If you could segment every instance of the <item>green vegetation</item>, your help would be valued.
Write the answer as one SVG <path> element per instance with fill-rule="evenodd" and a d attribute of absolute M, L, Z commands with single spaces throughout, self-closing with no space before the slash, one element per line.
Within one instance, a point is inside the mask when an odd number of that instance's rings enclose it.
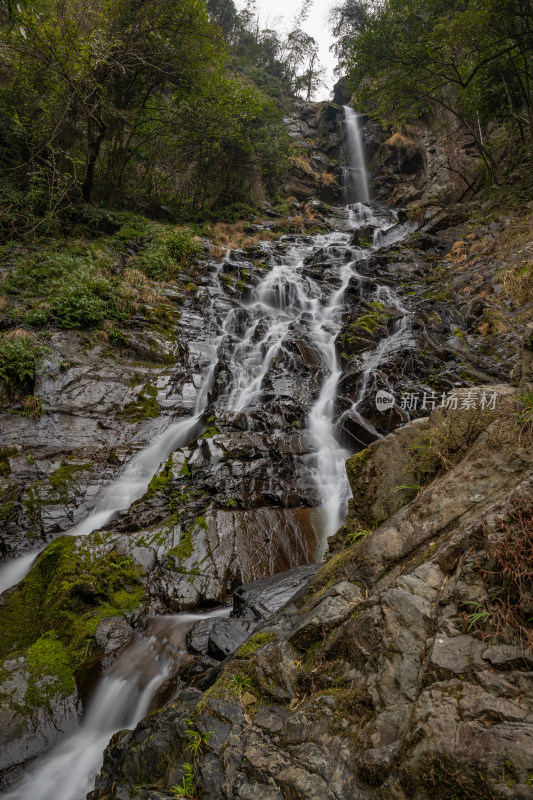
<path fill-rule="evenodd" d="M 366 313 L 358 317 L 351 325 L 354 329 L 361 329 L 370 334 L 374 334 L 379 326 L 385 323 L 388 319 L 388 315 L 382 311 L 383 307 L 380 302 L 374 301 L 376 302 L 365 302 Z"/>
<path fill-rule="evenodd" d="M 35 377 L 35 369 L 37 360 L 42 350 L 38 343 L 29 335 L 23 332 L 17 331 L 10 334 L 0 334 L 0 382 L 4 382 L 8 396 L 12 398 L 21 393 L 30 393 L 33 388 Z"/>
<path fill-rule="evenodd" d="M 15 269 L 11 271 L 1 284 L 0 292 L 7 300 L 6 315 L 12 324 L 23 324 L 36 328 L 43 328 L 51 323 L 63 329 L 81 329 L 93 327 L 105 321 L 119 322 L 127 318 L 132 309 L 132 299 L 126 283 L 113 272 L 113 261 L 109 254 L 97 248 L 75 243 L 68 247 L 58 247 L 57 243 L 53 243 L 31 254 L 17 257 Z M 24 343 L 28 349 L 31 343 L 26 339 Z"/>
<path fill-rule="evenodd" d="M 92 554 L 87 544 L 79 545 L 74 538 L 66 536 L 56 539 L 43 552 L 32 569 L 0 607 L 0 624 L 2 631 L 0 646 L 0 657 L 4 658 L 16 652 L 30 648 L 44 636 L 53 643 L 40 644 L 34 654 L 36 664 L 48 654 L 53 655 L 57 663 L 63 659 L 63 652 L 72 672 L 80 665 L 95 647 L 94 635 L 100 619 L 121 615 L 137 608 L 143 599 L 144 591 L 140 581 L 140 569 L 131 559 L 120 557 L 112 551 L 104 555 L 99 553 Z"/>
<path fill-rule="evenodd" d="M 156 233 L 150 242 L 137 259 L 137 266 L 151 279 L 160 281 L 175 278 L 180 270 L 191 266 L 202 249 L 191 230 L 186 228 L 166 230 L 162 227 Z"/>
<path fill-rule="evenodd" d="M 359 528 L 355 530 L 350 532 L 349 532 L 345 538 L 345 543 L 348 545 L 352 545 L 374 532 L 369 528 Z"/>
<path fill-rule="evenodd" d="M 305 3 L 286 35 L 260 29 L 251 6 L 239 13 L 231 0 L 149 0 L 141 4 L 126 0 L 98 0 L 88 5 L 38 1 L 34 3 L 9 3 L 0 16 L 0 69 L 4 78 L 0 91 L 1 147 L 0 163 L 4 176 L 0 184 L 0 237 L 62 234 L 65 228 L 85 218 L 94 229 L 103 221 L 106 229 L 117 225 L 116 219 L 97 208 L 135 207 L 170 220 L 200 217 L 208 219 L 215 209 L 226 209 L 234 220 L 278 186 L 280 177 L 289 164 L 290 140 L 282 120 L 285 105 L 295 94 L 312 92 L 321 78 L 316 42 L 302 30 L 310 3 Z M 171 274 L 173 261 L 181 261 L 195 250 L 189 235 L 178 233 L 169 242 L 153 241 L 142 262 L 148 276 L 160 279 Z M 65 310 L 65 325 L 78 324 L 78 316 L 91 321 L 102 312 L 99 304 L 84 303 L 74 314 Z M 145 235 L 141 224 L 129 227 L 133 239 Z"/>
<path fill-rule="evenodd" d="M 60 505 L 65 507 L 74 496 L 81 493 L 80 481 L 87 478 L 87 474 L 93 471 L 93 463 L 73 463 L 65 459 L 59 467 L 46 478 L 35 482 L 28 486 L 23 496 L 22 503 L 33 525 L 37 527 L 40 519 L 40 510 L 42 506 Z"/>
<path fill-rule="evenodd" d="M 441 472 L 447 472 L 461 460 L 468 449 L 497 417 L 498 411 L 476 407 L 470 409 L 461 409 L 448 414 L 436 414 L 432 425 L 420 434 L 417 440 L 410 448 L 413 454 L 407 469 L 416 476 L 418 483 L 410 486 L 397 487 L 417 492 Z"/>
<path fill-rule="evenodd" d="M 195 730 L 190 729 L 186 731 L 188 739 L 188 746 L 193 756 L 196 757 L 203 754 L 207 747 L 210 737 L 214 734 L 211 732 L 207 732 L 201 733 Z"/>
<path fill-rule="evenodd" d="M 236 656 L 240 658 L 247 658 L 259 649 L 276 640 L 276 635 L 272 632 L 256 633 L 243 645 L 236 651 Z"/>
<path fill-rule="evenodd" d="M 182 765 L 183 777 L 182 784 L 171 787 L 171 791 L 174 797 L 190 798 L 192 800 L 196 795 L 196 783 L 193 764 L 187 762 Z"/>
<path fill-rule="evenodd" d="M 76 685 L 72 669 L 71 660 L 65 646 L 59 641 L 54 633 L 49 633 L 39 639 L 27 649 L 27 661 L 29 677 L 25 700 L 26 705 L 33 709 L 39 706 L 49 706 L 50 699 L 54 696 L 67 697 L 75 691 Z"/>
<path fill-rule="evenodd" d="M 250 690 L 253 686 L 251 678 L 244 675 L 234 674 L 232 677 L 232 682 L 237 692 L 239 697 L 246 691 Z"/>
<path fill-rule="evenodd" d="M 11 469 L 9 459 L 17 454 L 19 448 L 15 447 L 0 447 L 0 476 L 5 477 L 11 473 Z"/>
<path fill-rule="evenodd" d="M 516 418 L 516 428 L 519 432 L 519 436 L 526 435 L 532 436 L 533 432 L 533 392 L 525 392 L 522 396 L 518 398 L 518 408 L 515 414 Z"/>
<path fill-rule="evenodd" d="M 153 476 L 148 486 L 147 493 L 150 498 L 159 492 L 165 489 L 174 476 L 173 471 L 173 457 L 171 453 L 164 466 L 160 471 L 160 472 Z"/>
<path fill-rule="evenodd" d="M 160 408 L 157 399 L 157 389 L 151 383 L 147 383 L 139 393 L 136 400 L 131 402 L 124 408 L 116 413 L 116 419 L 124 419 L 132 423 L 141 421 L 145 419 L 156 418 L 160 415 Z"/>
<path fill-rule="evenodd" d="M 337 52 L 343 71 L 347 73 L 359 106 L 388 125 L 402 126 L 433 111 L 453 115 L 468 134 L 482 161 L 490 181 L 497 181 L 500 174 L 502 144 L 512 138 L 521 140 L 522 150 L 533 150 L 533 96 L 531 92 L 533 45 L 530 24 L 533 17 L 532 0 L 428 0 L 385 0 L 381 4 L 362 0 L 344 0 L 334 11 Z M 500 128 L 494 131 L 494 121 L 500 122 Z"/>

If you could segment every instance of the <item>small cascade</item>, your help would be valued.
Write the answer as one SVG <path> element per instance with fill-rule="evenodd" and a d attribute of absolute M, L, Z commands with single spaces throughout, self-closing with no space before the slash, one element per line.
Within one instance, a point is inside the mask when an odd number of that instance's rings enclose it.
<path fill-rule="evenodd" d="M 155 693 L 167 678 L 177 670 L 186 651 L 186 634 L 198 620 L 229 615 L 229 607 L 202 614 L 186 614 L 154 618 L 148 621 L 146 634 L 138 637 L 137 641 L 124 652 L 98 684 L 79 730 L 60 743 L 50 752 L 36 761 L 22 780 L 3 796 L 5 800 L 24 800 L 30 797 L 34 800 L 83 800 L 94 785 L 94 779 L 102 764 L 104 751 L 112 735 L 123 728 L 132 729 L 148 712 Z"/>
<path fill-rule="evenodd" d="M 343 179 L 347 204 L 352 204 L 357 202 L 366 203 L 370 202 L 370 191 L 362 141 L 357 114 L 350 106 L 344 106 L 345 116 L 345 164 L 343 168 Z"/>
<path fill-rule="evenodd" d="M 210 391 L 218 358 L 218 339 L 211 349 L 211 358 L 198 391 L 192 416 L 186 417 L 171 425 L 148 447 L 136 455 L 117 479 L 104 488 L 102 495 L 95 508 L 87 517 L 63 535 L 85 536 L 102 527 L 112 520 L 119 511 L 127 509 L 146 492 L 149 483 L 159 467 L 173 451 L 188 444 L 200 430 L 200 420 L 208 404 Z M 20 582 L 30 569 L 41 548 L 13 559 L 0 567 L 0 594 Z"/>

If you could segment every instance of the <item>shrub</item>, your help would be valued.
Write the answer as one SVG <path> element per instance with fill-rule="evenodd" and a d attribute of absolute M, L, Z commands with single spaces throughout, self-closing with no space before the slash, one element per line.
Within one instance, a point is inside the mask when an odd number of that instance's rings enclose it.
<path fill-rule="evenodd" d="M 40 346 L 28 334 L 22 334 L 14 338 L 5 335 L 0 337 L 0 379 L 5 382 L 8 395 L 12 396 L 21 393 L 31 393 L 34 383 L 36 362 L 41 350 Z"/>
<path fill-rule="evenodd" d="M 125 293 L 123 284 L 118 276 L 111 272 L 111 260 L 107 254 L 99 250 L 94 251 L 81 244 L 75 244 L 65 251 L 43 250 L 29 257 L 20 258 L 16 267 L 2 285 L 3 294 L 10 300 L 9 316 L 13 319 L 35 327 L 40 327 L 52 322 L 65 329 L 86 328 L 96 326 L 105 319 L 121 320 L 128 316 L 132 303 Z"/>
<path fill-rule="evenodd" d="M 53 313 L 59 327 L 67 329 L 83 328 L 95 325 L 102 321 L 106 317 L 107 303 L 87 286 L 82 280 L 65 287 L 53 305 Z"/>
<path fill-rule="evenodd" d="M 199 254 L 201 247 L 190 229 L 182 228 L 168 231 L 164 229 L 158 232 L 137 259 L 137 264 L 150 279 L 157 280 L 168 280 L 176 276 L 181 268 L 185 268 L 191 265 Z"/>
<path fill-rule="evenodd" d="M 474 605 L 473 613 L 467 614 L 465 620 L 470 631 L 473 627 L 484 638 L 503 638 L 508 641 L 517 640 L 533 650 L 533 572 L 531 568 L 533 553 L 533 505 L 529 497 L 518 494 L 498 520 L 480 524 L 480 531 L 483 536 L 483 548 L 475 564 L 485 579 L 489 599 L 484 603 L 466 602 L 462 605 Z"/>

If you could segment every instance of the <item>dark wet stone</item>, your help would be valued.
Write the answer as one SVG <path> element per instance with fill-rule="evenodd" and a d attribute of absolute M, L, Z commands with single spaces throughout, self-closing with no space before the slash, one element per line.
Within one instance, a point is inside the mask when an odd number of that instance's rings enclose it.
<path fill-rule="evenodd" d="M 253 628 L 252 623 L 232 618 L 217 620 L 211 631 L 208 641 L 208 654 L 220 661 L 232 653 L 245 642 Z"/>
<path fill-rule="evenodd" d="M 311 564 L 240 586 L 233 594 L 233 614 L 242 619 L 262 619 L 276 612 L 298 592 L 313 576 L 318 570 L 319 564 Z"/>

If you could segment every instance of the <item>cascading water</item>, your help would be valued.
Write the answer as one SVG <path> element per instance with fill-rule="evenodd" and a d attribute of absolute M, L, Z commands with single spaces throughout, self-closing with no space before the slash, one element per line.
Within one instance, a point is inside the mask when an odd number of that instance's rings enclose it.
<path fill-rule="evenodd" d="M 370 202 L 370 191 L 362 141 L 357 114 L 350 106 L 344 106 L 345 118 L 345 164 L 343 168 L 343 177 L 346 201 L 348 205 L 358 202 L 365 203 Z"/>
<path fill-rule="evenodd" d="M 102 497 L 88 517 L 68 533 L 83 536 L 109 522 L 119 510 L 126 509 L 144 493 L 154 472 L 172 451 L 187 444 L 200 433 L 203 413 L 208 409 L 245 417 L 265 402 L 265 387 L 274 366 L 289 373 L 294 362 L 291 348 L 296 333 L 312 353 L 316 378 L 314 391 L 303 400 L 308 410 L 305 426 L 314 444 L 311 456 L 301 461 L 300 473 L 313 484 L 321 513 L 318 557 L 325 549 L 327 539 L 343 522 L 350 491 L 344 464 L 350 453 L 339 441 L 338 432 L 345 414 L 350 414 L 373 436 L 379 435 L 362 414 L 362 404 L 373 377 L 392 350 L 410 344 L 408 312 L 392 289 L 367 279 L 368 299 L 397 309 L 398 316 L 393 333 L 364 355 L 356 395 L 351 408 L 342 414 L 336 409 L 337 391 L 341 370 L 335 346 L 345 317 L 345 294 L 350 282 L 363 280 L 356 267 L 377 248 L 393 242 L 405 235 L 405 229 L 395 224 L 394 215 L 369 207 L 369 188 L 356 112 L 346 107 L 346 155 L 348 160 L 344 173 L 349 205 L 338 210 L 340 231 L 293 240 L 286 249 L 265 245 L 271 267 L 246 300 L 235 300 L 224 320 L 220 320 L 192 415 L 173 424 L 147 448 L 136 455 L 120 476 L 102 492 Z M 11 800 L 30 796 L 35 800 L 81 800 L 90 789 L 109 738 L 118 728 L 134 726 L 147 711 L 152 697 L 180 656 L 186 630 L 197 617 L 162 618 L 161 626 L 139 640 L 101 680 L 78 732 L 36 762 L 21 782 L 6 796 Z M 0 592 L 20 581 L 31 566 L 36 552 L 7 563 L 0 572 Z M 364 225 L 374 226 L 373 245 L 364 249 L 351 244 L 354 230 Z M 214 273 L 210 290 L 215 295 L 221 291 L 221 277 L 229 255 Z M 311 275 L 307 266 L 320 252 L 328 269 Z M 214 384 L 223 374 L 225 384 L 212 403 L 210 395 Z M 178 642 L 166 650 L 161 643 Z M 216 302 L 210 308 L 216 318 Z"/>
<path fill-rule="evenodd" d="M 173 669 L 177 667 L 186 652 L 186 635 L 197 620 L 229 615 L 229 607 L 202 614 L 186 614 L 154 618 L 148 621 L 147 630 L 115 663 L 97 686 L 79 730 L 60 743 L 50 752 L 34 763 L 23 779 L 10 791 L 3 795 L 4 800 L 24 800 L 30 797 L 34 800 L 82 800 L 94 785 L 94 779 L 102 764 L 104 750 L 113 734 L 119 730 L 134 727 L 147 713 L 154 695 Z"/>
<path fill-rule="evenodd" d="M 139 452 L 132 460 L 118 478 L 103 490 L 101 499 L 97 504 L 95 510 L 65 534 L 76 536 L 87 535 L 105 525 L 120 511 L 128 508 L 144 494 L 152 477 L 161 463 L 167 459 L 171 452 L 189 443 L 198 431 L 201 417 L 207 406 L 209 394 L 217 361 L 217 343 L 211 346 L 211 359 L 196 398 L 193 415 L 170 425 L 149 447 Z M 40 550 L 37 550 L 14 559 L 0 567 L 0 594 L 20 582 L 28 572 Z"/>

